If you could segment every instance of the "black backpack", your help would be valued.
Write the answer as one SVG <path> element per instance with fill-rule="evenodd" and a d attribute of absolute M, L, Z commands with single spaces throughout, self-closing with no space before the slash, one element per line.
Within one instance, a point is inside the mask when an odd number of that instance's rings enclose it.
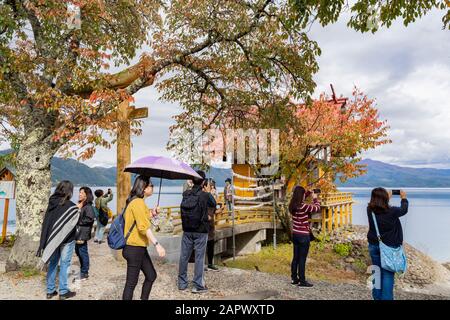
<path fill-rule="evenodd" d="M 203 221 L 203 214 L 201 208 L 200 201 L 200 197 L 202 190 L 200 189 L 196 191 L 192 190 L 188 190 L 183 193 L 183 198 L 180 206 L 183 231 L 194 232 L 202 225 Z"/>

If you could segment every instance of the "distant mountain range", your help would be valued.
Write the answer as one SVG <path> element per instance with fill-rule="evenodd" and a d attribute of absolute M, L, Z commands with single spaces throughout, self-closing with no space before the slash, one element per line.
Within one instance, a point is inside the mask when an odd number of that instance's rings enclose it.
<path fill-rule="evenodd" d="M 398 166 L 368 159 L 364 159 L 361 163 L 367 165 L 368 172 L 363 176 L 351 179 L 345 183 L 336 182 L 338 187 L 372 187 L 376 186 L 391 187 L 450 187 L 450 169 L 411 168 Z M 52 161 L 52 183 L 56 185 L 59 181 L 67 179 L 71 181 L 76 185 L 103 186 L 115 186 L 116 182 L 116 168 L 91 167 L 72 159 L 63 159 L 55 157 Z M 231 178 L 231 169 L 211 168 L 211 170 L 206 172 L 207 176 L 213 178 L 216 182 L 218 186 L 223 186 L 226 178 Z M 181 185 L 183 182 L 179 180 L 163 180 L 163 186 L 174 186 Z M 0 151 L 0 155 L 4 154 L 7 151 Z M 156 179 L 153 184 L 157 185 Z"/>
<path fill-rule="evenodd" d="M 373 187 L 377 186 L 390 187 L 418 187 L 429 188 L 450 187 L 450 169 L 415 168 L 403 167 L 369 159 L 366 159 L 360 162 L 367 165 L 367 174 L 350 180 L 343 184 L 337 181 L 337 186 L 346 187 Z"/>

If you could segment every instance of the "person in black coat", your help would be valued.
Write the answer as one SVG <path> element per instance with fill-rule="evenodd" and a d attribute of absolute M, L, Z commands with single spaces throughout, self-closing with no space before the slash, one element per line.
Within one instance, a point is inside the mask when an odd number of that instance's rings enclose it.
<path fill-rule="evenodd" d="M 74 297 L 76 293 L 69 290 L 68 279 L 72 257 L 75 246 L 76 227 L 79 220 L 81 205 L 76 205 L 71 200 L 73 192 L 73 184 L 69 181 L 61 181 L 50 198 L 48 206 L 43 222 L 40 241 L 40 245 L 36 256 L 40 257 L 43 263 L 48 264 L 47 277 L 47 299 L 51 299 L 58 294 L 56 286 L 56 277 L 59 263 L 59 297 L 62 300 Z"/>
<path fill-rule="evenodd" d="M 94 199 L 93 194 L 91 189 L 87 187 L 81 187 L 79 194 L 79 204 L 81 204 L 81 212 L 76 231 L 76 245 L 75 250 L 78 257 L 80 261 L 80 280 L 84 280 L 88 279 L 89 275 L 89 264 L 88 241 L 91 239 L 92 229 L 95 219 L 95 213 L 92 205 Z"/>
<path fill-rule="evenodd" d="M 381 256 L 378 237 L 375 227 L 375 222 L 377 223 L 382 242 L 388 246 L 396 248 L 403 244 L 403 232 L 401 223 L 399 218 L 407 214 L 408 210 L 408 202 L 406 192 L 400 189 L 400 193 L 401 203 L 400 207 L 391 206 L 389 203 L 392 193 L 383 188 L 376 188 L 372 190 L 371 199 L 367 207 L 367 213 L 369 228 L 367 236 L 369 247 L 369 251 L 373 265 L 380 271 L 375 273 L 375 284 L 372 290 L 372 295 L 375 300 L 394 300 L 393 294 L 395 275 L 394 273 L 381 267 Z M 375 220 L 372 215 L 372 211 L 375 216 Z"/>

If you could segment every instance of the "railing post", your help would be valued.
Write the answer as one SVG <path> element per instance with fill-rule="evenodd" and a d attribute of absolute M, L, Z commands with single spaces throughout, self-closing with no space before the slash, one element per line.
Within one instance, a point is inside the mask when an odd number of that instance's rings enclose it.
<path fill-rule="evenodd" d="M 350 215 L 350 225 L 352 225 L 352 210 L 353 206 L 351 205 L 354 203 L 350 203 L 350 211 L 349 209 L 350 213 L 349 211 Z"/>
<path fill-rule="evenodd" d="M 345 224 L 347 228 L 349 224 L 349 208 L 350 204 L 348 202 L 345 207 Z"/>
<path fill-rule="evenodd" d="M 333 213 L 334 209 L 333 207 L 329 207 L 328 210 L 328 232 L 331 233 L 333 229 Z"/>
<path fill-rule="evenodd" d="M 324 207 L 320 210 L 322 211 L 322 215 L 321 230 L 322 233 L 326 233 L 326 217 L 327 209 L 328 208 Z"/>

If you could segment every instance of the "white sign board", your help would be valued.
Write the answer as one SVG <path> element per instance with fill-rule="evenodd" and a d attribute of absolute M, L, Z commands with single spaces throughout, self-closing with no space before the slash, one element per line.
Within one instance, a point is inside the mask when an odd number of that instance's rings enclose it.
<path fill-rule="evenodd" d="M 0 181 L 0 199 L 14 199 L 15 193 L 14 195 L 15 187 L 15 182 L 13 181 Z"/>

